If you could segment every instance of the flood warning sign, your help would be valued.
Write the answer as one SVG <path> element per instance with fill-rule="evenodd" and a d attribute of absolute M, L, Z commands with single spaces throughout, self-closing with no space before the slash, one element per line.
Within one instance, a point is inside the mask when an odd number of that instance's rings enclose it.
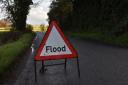
<path fill-rule="evenodd" d="M 76 57 L 77 55 L 76 51 L 75 50 L 66 38 L 63 33 L 60 29 L 58 25 L 57 25 L 55 21 L 53 21 L 50 25 L 46 33 L 45 34 L 43 40 L 42 38 L 42 42 L 39 47 L 39 48 L 35 57 L 35 59 L 39 60 L 40 59 L 52 59 L 61 58 Z"/>
<path fill-rule="evenodd" d="M 52 55 L 56 55 L 67 54 L 71 54 L 71 51 L 70 50 L 61 36 L 55 27 L 54 25 L 49 36 L 46 42 L 46 44 L 45 44 L 43 49 L 41 53 L 41 56 Z"/>

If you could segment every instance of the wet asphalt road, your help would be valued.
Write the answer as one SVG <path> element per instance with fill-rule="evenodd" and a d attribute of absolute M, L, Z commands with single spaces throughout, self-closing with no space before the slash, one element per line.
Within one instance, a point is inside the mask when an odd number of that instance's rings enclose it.
<path fill-rule="evenodd" d="M 39 71 L 41 67 L 41 62 L 38 62 L 37 69 L 37 78 L 38 82 L 36 83 L 35 84 L 34 77 L 34 72 L 33 57 L 31 53 L 28 57 L 30 57 L 29 58 L 26 65 L 24 69 L 16 81 L 13 85 L 128 85 L 128 49 L 115 47 L 110 46 L 97 43 L 90 42 L 85 40 L 72 38 L 70 38 L 72 37 L 68 38 L 73 45 L 77 50 L 79 55 L 80 66 L 81 74 L 81 78 L 79 79 L 77 74 L 77 70 L 76 59 L 68 59 L 67 70 L 67 72 L 64 71 L 64 66 L 59 66 L 47 67 L 48 70 L 45 73 L 45 74 L 40 73 Z M 37 33 L 38 37 L 36 39 L 34 43 L 38 46 L 37 44 L 39 44 L 41 37 L 45 34 L 39 33 Z M 45 64 L 49 64 L 63 62 L 63 60 L 59 60 L 61 61 L 49 61 L 45 62 Z"/>

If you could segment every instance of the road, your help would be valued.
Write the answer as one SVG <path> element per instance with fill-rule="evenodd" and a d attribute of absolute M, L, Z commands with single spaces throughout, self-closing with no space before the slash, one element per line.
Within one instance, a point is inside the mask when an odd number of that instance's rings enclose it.
<path fill-rule="evenodd" d="M 23 70 L 13 85 L 128 85 L 128 49 L 111 46 L 98 43 L 96 43 L 80 39 L 72 38 L 70 37 L 68 38 L 73 45 L 77 50 L 78 51 L 80 64 L 81 77 L 80 80 L 77 74 L 77 70 L 76 59 L 68 59 L 67 69 L 66 73 L 64 70 L 64 66 L 59 66 L 47 67 L 47 71 L 43 74 L 39 72 L 39 71 L 41 67 L 41 62 L 38 62 L 37 68 L 38 72 L 37 77 L 38 82 L 36 83 L 35 84 L 34 77 L 34 71 L 33 58 L 31 54 L 30 53 L 29 58 Z M 37 32 L 38 36 L 36 39 L 35 44 L 38 44 L 40 41 L 42 35 L 43 37 L 43 34 L 42 33 L 38 33 Z M 46 64 L 63 62 L 63 60 L 59 60 L 61 61 L 48 61 L 44 63 Z"/>

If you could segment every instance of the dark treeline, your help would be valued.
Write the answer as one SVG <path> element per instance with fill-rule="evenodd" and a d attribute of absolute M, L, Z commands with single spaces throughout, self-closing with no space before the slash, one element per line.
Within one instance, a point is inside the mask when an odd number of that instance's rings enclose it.
<path fill-rule="evenodd" d="M 121 34 L 125 34 L 123 33 L 128 32 L 128 0 L 53 0 L 50 7 L 50 10 L 48 14 L 49 18 L 49 21 L 56 19 L 58 23 L 62 26 L 63 30 L 77 31 L 82 32 L 80 31 L 99 32 L 108 33 L 120 35 Z"/>

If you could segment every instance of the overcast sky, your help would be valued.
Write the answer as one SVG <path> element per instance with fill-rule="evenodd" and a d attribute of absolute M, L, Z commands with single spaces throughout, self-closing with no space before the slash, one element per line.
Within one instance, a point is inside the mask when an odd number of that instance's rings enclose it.
<path fill-rule="evenodd" d="M 51 0 L 33 0 L 34 3 L 38 3 L 36 2 L 40 1 L 39 4 L 39 6 L 34 7 L 36 6 L 31 6 L 30 12 L 28 16 L 27 23 L 35 25 L 45 24 L 46 26 L 48 24 L 47 19 L 48 18 L 47 13 L 49 11 L 49 7 L 51 2 Z M 4 14 L 2 13 L 0 13 L 0 18 L 1 20 L 4 16 Z"/>

